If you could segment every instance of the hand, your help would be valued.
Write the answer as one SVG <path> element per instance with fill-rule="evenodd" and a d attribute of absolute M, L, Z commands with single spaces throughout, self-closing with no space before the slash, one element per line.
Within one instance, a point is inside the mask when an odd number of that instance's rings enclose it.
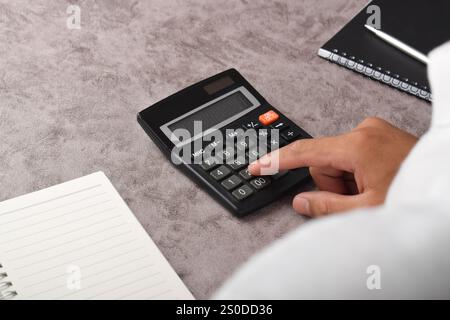
<path fill-rule="evenodd" d="M 311 216 L 320 216 L 332 213 L 346 211 L 357 208 L 375 206 L 384 203 L 388 189 L 402 162 L 417 142 L 417 138 L 397 128 L 385 121 L 377 118 L 367 118 L 357 128 L 346 134 L 338 136 L 304 140 L 299 140 L 264 157 L 250 165 L 249 170 L 252 175 L 259 175 L 262 167 L 268 165 L 273 157 L 279 157 L 279 169 L 283 170 L 301 167 L 310 167 L 310 172 L 316 184 L 320 191 L 300 193 L 293 199 L 293 207 L 299 213 Z"/>

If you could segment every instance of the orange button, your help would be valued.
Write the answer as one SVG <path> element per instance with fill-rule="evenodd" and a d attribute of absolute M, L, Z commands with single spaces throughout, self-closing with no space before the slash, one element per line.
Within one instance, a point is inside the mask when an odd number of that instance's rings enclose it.
<path fill-rule="evenodd" d="M 271 124 L 279 119 L 279 115 L 274 111 L 272 110 L 268 112 L 259 116 L 259 121 L 265 126 L 267 126 Z"/>

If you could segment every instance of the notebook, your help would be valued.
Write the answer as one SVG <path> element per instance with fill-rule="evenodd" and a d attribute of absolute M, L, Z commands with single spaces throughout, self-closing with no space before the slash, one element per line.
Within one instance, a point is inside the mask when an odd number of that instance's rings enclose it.
<path fill-rule="evenodd" d="M 450 0 L 435 0 L 431 1 L 419 0 L 375 0 L 370 3 L 341 30 L 319 50 L 319 56 L 335 63 L 408 93 L 430 101 L 432 97 L 428 83 L 426 66 L 378 38 L 364 27 L 373 12 L 367 13 L 367 7 L 374 5 L 380 6 L 381 30 L 425 54 L 450 39 Z"/>
<path fill-rule="evenodd" d="M 108 179 L 101 171 L 78 179 L 0 203 L 0 299 L 68 299 L 193 299 L 193 297 L 134 216 Z"/>

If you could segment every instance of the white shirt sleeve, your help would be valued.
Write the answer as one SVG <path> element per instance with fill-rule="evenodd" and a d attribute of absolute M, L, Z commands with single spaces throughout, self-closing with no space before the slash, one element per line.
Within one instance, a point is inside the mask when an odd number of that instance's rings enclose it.
<path fill-rule="evenodd" d="M 431 129 L 419 142 L 405 161 L 391 187 L 384 205 L 373 209 L 363 209 L 319 219 L 309 222 L 255 256 L 230 279 L 214 297 L 218 299 L 337 299 L 450 298 L 450 64 L 450 42 L 430 53 L 429 76 L 433 94 L 433 115 Z"/>

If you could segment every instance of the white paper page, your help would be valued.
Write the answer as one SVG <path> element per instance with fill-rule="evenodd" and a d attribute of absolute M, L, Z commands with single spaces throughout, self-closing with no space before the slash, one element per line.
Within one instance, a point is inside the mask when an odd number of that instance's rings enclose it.
<path fill-rule="evenodd" d="M 10 281 L 18 295 L 15 299 L 194 299 L 191 294 L 168 263 L 107 178 L 102 172 L 99 172 L 43 190 L 0 203 L 0 262 L 3 266 L 2 272 L 8 272 L 8 278 L 0 281 Z"/>

